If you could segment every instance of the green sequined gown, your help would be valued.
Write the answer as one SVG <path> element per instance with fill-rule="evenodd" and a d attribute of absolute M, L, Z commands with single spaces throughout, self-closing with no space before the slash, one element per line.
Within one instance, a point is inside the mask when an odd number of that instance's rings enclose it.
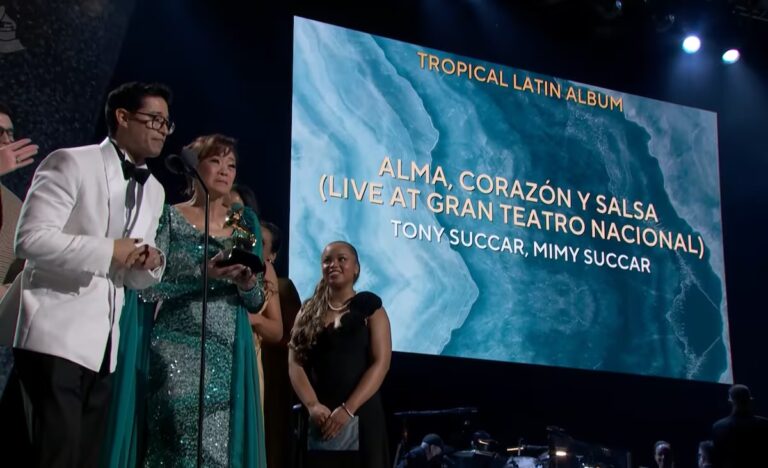
<path fill-rule="evenodd" d="M 125 289 L 125 300 L 120 319 L 120 337 L 117 367 L 112 379 L 113 390 L 110 406 L 109 422 L 107 426 L 99 466 L 103 468 L 134 468 L 139 465 L 143 452 L 145 440 L 146 388 L 149 363 L 149 352 L 154 309 L 154 304 L 139 302 L 136 290 Z"/>
<path fill-rule="evenodd" d="M 141 293 L 142 301 L 162 301 L 151 337 L 147 418 L 147 450 L 145 466 L 154 468 L 163 466 L 192 467 L 196 465 L 201 312 L 201 267 L 203 234 L 190 224 L 176 208 L 165 207 L 158 230 L 157 245 L 166 255 L 166 269 L 161 284 Z M 266 467 L 263 423 L 260 408 L 259 382 L 252 335 L 247 315 L 249 310 L 258 310 L 263 302 L 261 283 L 251 291 L 241 291 L 229 281 L 211 280 L 208 293 L 205 400 L 203 432 L 203 459 L 205 467 Z M 261 256 L 261 240 L 259 222 L 254 213 L 246 208 L 243 221 L 258 238 L 253 251 Z M 210 256 L 225 247 L 227 239 L 210 238 Z"/>

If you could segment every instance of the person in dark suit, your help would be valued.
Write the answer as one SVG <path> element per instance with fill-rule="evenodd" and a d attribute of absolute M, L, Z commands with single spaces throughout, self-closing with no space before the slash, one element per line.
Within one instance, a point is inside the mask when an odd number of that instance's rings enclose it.
<path fill-rule="evenodd" d="M 436 434 L 428 434 L 422 439 L 422 443 L 408 452 L 398 464 L 398 468 L 440 468 L 442 464 L 444 445 L 442 438 Z"/>
<path fill-rule="evenodd" d="M 767 465 L 765 456 L 762 452 L 768 441 L 768 419 L 755 415 L 753 409 L 753 399 L 748 386 L 737 384 L 729 388 L 729 401 L 732 407 L 732 411 L 730 415 L 714 423 L 712 429 L 712 438 L 714 446 L 714 467 L 737 468 Z M 758 461 L 763 458 L 763 462 Z"/>

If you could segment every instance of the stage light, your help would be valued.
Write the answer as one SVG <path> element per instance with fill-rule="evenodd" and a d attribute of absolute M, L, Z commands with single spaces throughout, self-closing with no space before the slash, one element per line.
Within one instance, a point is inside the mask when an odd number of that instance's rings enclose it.
<path fill-rule="evenodd" d="M 722 61 L 727 64 L 731 64 L 737 62 L 740 58 L 740 54 L 738 50 L 736 49 L 730 49 L 723 53 L 722 57 Z"/>
<path fill-rule="evenodd" d="M 565 457 L 568 455 L 566 451 L 564 450 L 556 450 L 555 455 L 558 457 Z"/>
<path fill-rule="evenodd" d="M 684 40 L 682 44 L 682 48 L 686 53 L 691 54 L 696 53 L 700 49 L 701 45 L 701 41 L 697 36 L 693 35 L 688 35 Z"/>

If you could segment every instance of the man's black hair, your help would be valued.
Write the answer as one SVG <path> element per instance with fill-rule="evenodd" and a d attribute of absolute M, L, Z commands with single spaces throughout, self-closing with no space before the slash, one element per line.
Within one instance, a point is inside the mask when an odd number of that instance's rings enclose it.
<path fill-rule="evenodd" d="M 130 112 L 136 112 L 142 107 L 144 98 L 149 97 L 159 97 L 165 100 L 169 106 L 172 100 L 172 91 L 165 85 L 158 83 L 129 82 L 121 85 L 116 88 L 109 93 L 105 107 L 105 116 L 109 133 L 112 137 L 117 129 L 117 118 L 115 114 L 116 110 L 122 108 Z"/>

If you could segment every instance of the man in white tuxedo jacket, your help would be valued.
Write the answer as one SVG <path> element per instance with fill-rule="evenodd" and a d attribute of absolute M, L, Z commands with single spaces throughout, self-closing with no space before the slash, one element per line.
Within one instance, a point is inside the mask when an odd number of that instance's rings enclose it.
<path fill-rule="evenodd" d="M 54 151 L 38 167 L 20 214 L 15 243 L 16 256 L 26 259 L 25 268 L 14 286 L 16 298 L 6 297 L 1 306 L 18 308 L 13 342 L 16 371 L 31 404 L 33 461 L 28 466 L 45 467 L 96 467 L 108 414 L 111 391 L 111 374 L 115 368 L 119 339 L 119 321 L 125 287 L 142 289 L 159 282 L 164 268 L 164 255 L 154 247 L 155 234 L 164 201 L 164 189 L 146 168 L 145 159 L 158 156 L 173 125 L 169 120 L 170 91 L 162 85 L 129 83 L 112 91 L 107 99 L 106 114 L 110 135 L 102 144 Z"/>

